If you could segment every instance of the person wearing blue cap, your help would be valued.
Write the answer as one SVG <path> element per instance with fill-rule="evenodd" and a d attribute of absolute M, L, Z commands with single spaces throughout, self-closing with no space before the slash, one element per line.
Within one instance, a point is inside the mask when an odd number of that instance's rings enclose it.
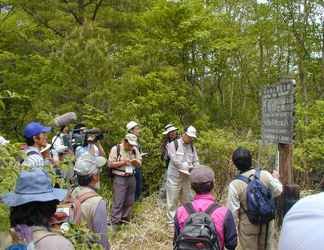
<path fill-rule="evenodd" d="M 18 177 L 16 183 L 15 191 L 4 194 L 1 198 L 2 202 L 10 207 L 10 219 L 11 233 L 14 245 L 9 246 L 7 249 L 16 249 L 13 247 L 23 246 L 27 246 L 27 249 L 50 250 L 74 250 L 72 243 L 67 239 L 61 235 L 50 230 L 50 221 L 56 210 L 58 203 L 66 197 L 67 190 L 54 188 L 52 186 L 51 180 L 47 173 L 40 169 L 36 169 L 31 171 L 22 171 Z"/>
<path fill-rule="evenodd" d="M 46 127 L 40 123 L 38 122 L 30 122 L 30 123 L 26 125 L 23 132 L 26 143 L 28 147 L 24 150 L 27 156 L 23 163 L 21 164 L 26 165 L 31 169 L 36 168 L 43 168 L 46 164 L 46 162 L 43 157 L 40 151 L 43 148 L 47 146 L 47 137 L 46 133 L 50 132 L 51 128 L 50 127 Z"/>

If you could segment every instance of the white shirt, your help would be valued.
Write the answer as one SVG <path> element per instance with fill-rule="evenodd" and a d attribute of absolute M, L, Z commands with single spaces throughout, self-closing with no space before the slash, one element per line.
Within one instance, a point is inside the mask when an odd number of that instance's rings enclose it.
<path fill-rule="evenodd" d="M 323 225 L 324 219 L 324 193 L 318 193 L 320 194 L 311 195 L 304 198 L 299 201 L 289 210 L 284 219 L 279 241 L 279 250 L 319 250 L 324 248 L 324 229 Z"/>
<path fill-rule="evenodd" d="M 27 155 L 26 159 L 23 161 L 22 165 L 26 165 L 32 169 L 35 168 L 43 168 L 46 164 L 46 162 L 40 152 L 38 148 L 31 146 L 30 146 L 25 149 L 25 152 Z"/>

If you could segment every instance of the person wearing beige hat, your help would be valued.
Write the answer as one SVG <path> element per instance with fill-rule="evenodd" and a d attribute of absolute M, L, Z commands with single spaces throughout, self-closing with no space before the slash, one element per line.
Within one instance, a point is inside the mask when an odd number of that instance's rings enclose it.
<path fill-rule="evenodd" d="M 109 156 L 109 161 L 108 166 L 112 169 L 113 179 L 113 197 L 111 217 L 111 222 L 112 226 L 121 224 L 128 221 L 132 208 L 133 204 L 135 200 L 135 187 L 136 183 L 134 173 L 135 175 L 135 169 L 141 167 L 141 156 L 137 147 L 137 138 L 134 134 L 128 133 L 124 138 L 122 143 L 114 146 L 111 150 Z"/>
<path fill-rule="evenodd" d="M 110 247 L 107 236 L 107 208 L 106 201 L 96 192 L 100 187 L 100 169 L 105 165 L 107 161 L 104 157 L 98 156 L 94 156 L 89 153 L 85 153 L 77 159 L 76 164 L 75 162 L 74 170 L 77 176 L 78 187 L 72 190 L 71 196 L 72 200 L 78 200 L 81 204 L 81 223 L 85 222 L 90 230 L 99 235 L 98 243 L 102 245 L 105 250 L 109 250 Z"/>
<path fill-rule="evenodd" d="M 183 204 L 192 200 L 192 193 L 190 185 L 190 178 L 189 180 L 190 171 L 199 164 L 198 156 L 196 149 L 193 144 L 193 140 L 197 138 L 197 134 L 196 130 L 193 126 L 189 126 L 182 135 L 180 139 L 175 140 L 168 144 L 167 148 L 170 159 L 167 172 L 166 195 L 167 193 L 167 214 L 169 222 L 172 225 L 174 221 L 175 211 L 178 205 L 179 201 Z"/>
<path fill-rule="evenodd" d="M 136 136 L 137 138 L 137 147 L 141 155 L 142 155 L 142 148 L 139 142 L 139 138 L 141 130 L 140 127 L 138 123 L 134 121 L 129 121 L 126 126 L 127 132 Z M 141 198 L 143 182 L 143 177 L 142 173 L 141 168 L 136 168 L 135 171 L 135 178 L 136 182 L 135 193 L 135 201 L 137 201 Z"/>

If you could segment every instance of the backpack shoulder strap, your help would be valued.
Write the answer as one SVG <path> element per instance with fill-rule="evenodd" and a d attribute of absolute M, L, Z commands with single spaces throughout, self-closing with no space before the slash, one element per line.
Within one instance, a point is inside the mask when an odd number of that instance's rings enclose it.
<path fill-rule="evenodd" d="M 33 240 L 34 244 L 37 245 L 37 243 L 38 243 L 45 238 L 49 236 L 57 236 L 58 234 L 51 232 L 50 231 L 46 232 L 44 230 L 44 233 L 39 237 L 38 238 Z"/>
<path fill-rule="evenodd" d="M 178 139 L 176 139 L 173 141 L 175 146 L 175 150 L 177 151 L 179 146 Z"/>
<path fill-rule="evenodd" d="M 221 207 L 215 202 L 213 203 L 209 206 L 205 212 L 206 213 L 211 216 L 214 211 L 218 208 Z"/>
<path fill-rule="evenodd" d="M 75 199 L 73 203 L 73 207 L 75 208 L 74 214 L 73 215 L 74 223 L 78 225 L 81 221 L 81 204 L 87 200 L 93 197 L 99 196 L 96 192 L 92 191 L 90 191 L 81 195 Z"/>
<path fill-rule="evenodd" d="M 117 161 L 120 161 L 121 156 L 120 152 L 121 148 L 120 149 L 120 144 L 115 145 L 117 146 Z"/>
<path fill-rule="evenodd" d="M 190 215 L 196 212 L 194 208 L 193 207 L 191 202 L 187 203 L 186 202 L 183 206 L 189 215 Z"/>
<path fill-rule="evenodd" d="M 96 192 L 92 191 L 88 191 L 90 192 L 87 192 L 79 196 L 77 199 L 80 204 L 80 205 L 85 201 L 88 199 L 89 199 L 93 197 L 99 196 Z"/>
<path fill-rule="evenodd" d="M 247 184 L 249 184 L 250 180 L 248 177 L 242 175 L 238 175 L 235 179 L 240 180 L 246 183 Z"/>
<path fill-rule="evenodd" d="M 254 177 L 257 179 L 260 179 L 261 173 L 261 169 L 259 168 L 258 167 L 255 171 Z"/>
<path fill-rule="evenodd" d="M 39 153 L 35 151 L 30 151 L 25 155 L 29 156 L 34 155 L 39 155 Z"/>

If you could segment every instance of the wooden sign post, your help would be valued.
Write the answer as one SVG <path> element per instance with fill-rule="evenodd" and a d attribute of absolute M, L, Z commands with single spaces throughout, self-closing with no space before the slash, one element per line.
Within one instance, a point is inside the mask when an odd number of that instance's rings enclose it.
<path fill-rule="evenodd" d="M 284 187 L 282 198 L 280 199 L 279 212 L 281 219 L 291 206 L 299 197 L 298 186 L 296 185 L 292 185 L 292 166 L 293 144 L 294 113 L 295 111 L 295 80 L 285 80 L 278 84 L 265 87 L 262 94 L 262 141 L 267 144 L 268 143 L 277 144 L 279 152 L 279 167 L 280 179 Z"/>

